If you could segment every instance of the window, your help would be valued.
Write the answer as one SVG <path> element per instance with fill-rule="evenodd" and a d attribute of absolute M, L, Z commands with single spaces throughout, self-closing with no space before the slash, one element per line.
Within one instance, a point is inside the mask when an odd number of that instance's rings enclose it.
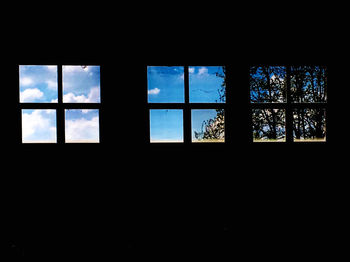
<path fill-rule="evenodd" d="M 192 142 L 199 143 L 203 142 L 218 143 L 225 142 L 225 123 L 224 118 L 226 103 L 226 70 L 224 66 L 147 66 L 147 94 L 149 117 L 149 131 L 151 143 L 188 143 Z"/>
<path fill-rule="evenodd" d="M 254 142 L 322 142 L 326 141 L 326 118 L 327 96 L 327 69 L 322 66 L 254 66 L 250 68 L 250 102 L 252 121 L 252 138 Z"/>
<path fill-rule="evenodd" d="M 22 135 L 22 143 L 100 143 L 100 121 L 99 114 L 101 105 L 100 86 L 100 66 L 60 65 L 19 65 L 19 102 L 21 113 Z"/>

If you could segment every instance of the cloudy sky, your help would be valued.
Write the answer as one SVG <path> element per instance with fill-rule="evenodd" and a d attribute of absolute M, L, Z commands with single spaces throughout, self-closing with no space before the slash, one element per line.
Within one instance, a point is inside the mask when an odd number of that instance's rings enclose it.
<path fill-rule="evenodd" d="M 41 109 L 36 110 L 24 109 L 22 111 L 22 143 L 40 143 L 42 142 L 47 143 L 56 143 L 56 110 L 45 110 Z"/>
<path fill-rule="evenodd" d="M 65 110 L 65 139 L 67 143 L 72 142 L 99 142 L 99 110 L 95 109 L 87 110 L 81 110 L 76 109 L 72 110 Z"/>
<path fill-rule="evenodd" d="M 20 102 L 24 103 L 28 102 L 33 103 L 46 103 L 57 102 L 57 95 L 58 97 L 57 88 L 57 66 L 40 66 L 22 65 L 19 67 L 20 81 Z"/>
<path fill-rule="evenodd" d="M 62 72 L 63 76 L 63 102 L 68 103 L 100 103 L 100 66 L 89 66 L 85 67 L 79 66 L 63 66 Z"/>
<path fill-rule="evenodd" d="M 56 110 L 46 110 L 42 109 L 28 110 L 22 110 L 22 143 L 57 143 L 56 134 Z M 99 110 L 86 110 L 74 109 L 74 110 L 65 110 L 65 139 L 67 143 L 77 143 L 82 142 L 86 143 L 93 142 L 99 142 Z"/>
<path fill-rule="evenodd" d="M 58 92 L 57 85 L 57 66 L 26 66 L 19 67 L 20 79 L 20 101 L 23 103 L 57 103 Z M 89 66 L 85 67 L 79 66 L 63 66 L 63 102 L 76 103 L 100 103 L 100 66 Z M 22 110 L 22 139 L 23 143 L 54 143 L 57 141 L 56 136 L 56 110 L 43 110 Z M 65 136 L 66 142 L 99 142 L 99 110 L 66 110 L 65 115 Z"/>

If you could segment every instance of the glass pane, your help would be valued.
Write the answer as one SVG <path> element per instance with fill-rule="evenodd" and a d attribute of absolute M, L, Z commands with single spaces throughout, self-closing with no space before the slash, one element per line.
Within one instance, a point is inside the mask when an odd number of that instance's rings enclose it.
<path fill-rule="evenodd" d="M 225 142 L 225 132 L 224 113 L 223 109 L 203 109 L 199 110 L 192 110 L 192 142 Z"/>
<path fill-rule="evenodd" d="M 325 109 L 295 109 L 293 112 L 293 133 L 294 141 L 298 142 L 319 141 L 326 141 L 326 128 L 325 121 L 326 123 Z"/>
<path fill-rule="evenodd" d="M 183 142 L 183 110 L 171 109 L 155 109 L 150 111 L 150 143 L 163 142 Z"/>
<path fill-rule="evenodd" d="M 224 103 L 226 100 L 226 71 L 225 67 L 221 66 L 194 66 L 189 68 L 189 90 L 190 96 L 189 101 L 192 103 Z"/>
<path fill-rule="evenodd" d="M 148 91 L 148 103 L 184 103 L 184 67 L 176 66 L 148 66 L 147 69 Z"/>
<path fill-rule="evenodd" d="M 301 102 L 305 103 L 310 102 L 326 102 L 327 98 L 326 92 L 327 86 L 327 76 L 325 67 L 315 66 L 291 66 L 291 92 L 292 102 Z"/>
<path fill-rule="evenodd" d="M 19 75 L 20 97 L 20 103 L 57 103 L 58 92 L 57 85 L 57 66 L 31 65 L 19 65 Z"/>
<path fill-rule="evenodd" d="M 63 66 L 62 72 L 63 76 L 63 103 L 100 103 L 100 66 Z"/>
<path fill-rule="evenodd" d="M 65 139 L 66 143 L 99 143 L 99 109 L 69 109 L 65 111 Z"/>
<path fill-rule="evenodd" d="M 255 66 L 250 68 L 250 97 L 252 103 L 262 103 L 269 102 L 267 103 L 282 102 L 286 102 L 286 68 L 282 66 Z"/>
<path fill-rule="evenodd" d="M 56 138 L 56 110 L 49 109 L 47 110 L 42 109 L 38 110 L 24 109 L 22 111 L 22 143 L 56 143 L 57 139 Z"/>
<path fill-rule="evenodd" d="M 252 116 L 253 142 L 281 142 L 285 141 L 285 110 L 281 109 L 252 109 Z"/>

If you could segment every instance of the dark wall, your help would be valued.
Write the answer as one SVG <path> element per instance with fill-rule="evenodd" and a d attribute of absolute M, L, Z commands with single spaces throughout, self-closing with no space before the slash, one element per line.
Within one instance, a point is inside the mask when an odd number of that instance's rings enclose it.
<path fill-rule="evenodd" d="M 348 109 L 347 69 L 337 62 L 341 52 L 331 53 L 324 44 L 278 45 L 260 40 L 241 31 L 234 39 L 218 39 L 211 35 L 192 35 L 191 41 L 183 41 L 168 35 L 161 36 L 162 30 L 143 36 L 140 31 L 129 30 L 120 37 L 117 30 L 103 36 L 71 32 L 64 42 L 53 36 L 23 45 L 22 40 L 8 43 L 8 53 L 2 62 L 2 139 L 2 196 L 5 235 L 24 248 L 25 256 L 41 261 L 51 258 L 80 257 L 88 258 L 115 257 L 120 258 L 151 257 L 157 259 L 168 257 L 204 257 L 217 254 L 223 245 L 233 256 L 244 255 L 252 258 L 284 255 L 297 256 L 298 252 L 306 251 L 310 254 L 328 255 L 342 216 L 343 191 L 345 171 L 340 169 L 346 160 L 347 134 L 345 127 Z M 21 64 L 100 64 L 102 84 L 101 143 L 96 145 L 21 145 L 18 99 L 18 91 L 15 87 L 18 80 L 17 67 Z M 146 65 L 227 65 L 229 76 L 227 122 L 227 143 L 220 145 L 152 145 L 148 143 L 146 99 Z M 303 144 L 253 144 L 249 142 L 248 93 L 248 67 L 253 64 L 310 64 L 326 64 L 329 70 L 327 143 Z M 222 245 L 222 224 L 230 228 L 230 232 L 225 232 Z"/>

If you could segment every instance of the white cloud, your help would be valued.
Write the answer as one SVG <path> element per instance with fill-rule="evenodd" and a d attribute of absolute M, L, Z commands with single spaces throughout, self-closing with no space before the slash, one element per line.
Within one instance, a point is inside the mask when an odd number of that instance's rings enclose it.
<path fill-rule="evenodd" d="M 198 75 L 201 75 L 208 74 L 208 68 L 204 67 L 202 67 L 198 69 Z"/>
<path fill-rule="evenodd" d="M 80 111 L 84 114 L 86 114 L 93 111 L 94 110 L 88 109 L 83 109 Z"/>
<path fill-rule="evenodd" d="M 56 81 L 48 80 L 47 79 L 46 83 L 49 89 L 54 90 L 58 89 L 57 88 L 57 82 Z"/>
<path fill-rule="evenodd" d="M 20 85 L 23 86 L 28 86 L 33 84 L 33 80 L 31 78 L 27 77 L 23 77 L 21 78 L 20 79 Z"/>
<path fill-rule="evenodd" d="M 100 88 L 98 87 L 95 87 L 91 88 L 89 93 L 87 97 L 84 95 L 75 95 L 72 93 L 71 92 L 64 95 L 63 97 L 63 101 L 67 103 L 96 103 L 100 102 Z"/>
<path fill-rule="evenodd" d="M 148 90 L 148 94 L 152 95 L 156 95 L 160 93 L 160 89 L 156 88 L 150 90 Z"/>
<path fill-rule="evenodd" d="M 91 88 L 90 93 L 89 92 L 88 98 L 89 102 L 100 102 L 100 87 L 98 86 Z"/>
<path fill-rule="evenodd" d="M 53 66 L 49 65 L 51 66 L 47 66 L 47 68 L 49 71 L 53 71 L 53 72 L 57 71 L 57 66 Z"/>
<path fill-rule="evenodd" d="M 66 142 L 99 142 L 99 119 L 98 117 L 94 117 L 90 120 L 86 120 L 88 119 L 83 118 L 72 120 L 67 120 L 65 121 L 66 127 L 65 132 L 66 138 Z"/>
<path fill-rule="evenodd" d="M 284 83 L 284 78 L 278 77 L 277 76 L 273 74 L 270 78 L 271 82 L 277 81 L 275 80 L 277 79 L 282 83 Z"/>
<path fill-rule="evenodd" d="M 44 94 L 37 88 L 33 88 L 35 89 L 27 89 L 22 92 L 20 92 L 20 102 L 33 102 L 33 101 L 42 97 L 43 97 Z"/>
<path fill-rule="evenodd" d="M 51 109 L 49 109 L 45 110 L 45 113 L 48 114 L 52 115 L 56 113 L 56 111 Z"/>
<path fill-rule="evenodd" d="M 189 67 L 189 73 L 191 73 L 191 74 L 195 72 L 195 68 L 193 67 Z"/>
<path fill-rule="evenodd" d="M 88 98 L 84 95 L 77 96 L 72 93 L 68 93 L 63 96 L 63 101 L 67 103 L 84 103 L 88 102 Z"/>
<path fill-rule="evenodd" d="M 44 112 L 49 111 L 50 114 L 56 112 L 53 110 L 36 110 L 30 113 L 22 113 L 22 134 L 23 142 L 39 141 L 54 142 L 56 141 L 56 127 L 51 125 L 49 118 L 43 115 Z"/>
<path fill-rule="evenodd" d="M 91 69 L 90 68 L 89 66 L 84 67 L 80 66 L 63 66 L 63 68 L 64 72 L 68 73 L 75 72 L 87 72 Z"/>

